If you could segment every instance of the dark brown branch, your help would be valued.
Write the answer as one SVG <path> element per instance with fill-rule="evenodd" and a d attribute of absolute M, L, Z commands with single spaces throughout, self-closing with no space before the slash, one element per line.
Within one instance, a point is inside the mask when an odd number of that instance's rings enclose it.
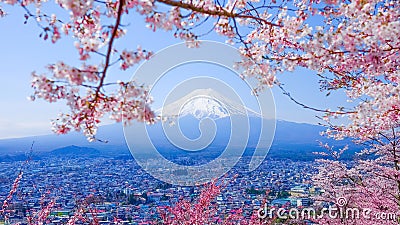
<path fill-rule="evenodd" d="M 102 87 L 103 86 L 107 71 L 110 65 L 112 49 L 113 49 L 113 43 L 117 34 L 123 12 L 123 8 L 125 3 L 125 0 L 120 0 L 118 9 L 116 22 L 111 35 L 110 41 L 108 44 L 108 49 L 107 49 L 105 65 L 101 76 L 99 85 L 97 86 L 95 96 L 94 102 L 95 104 L 100 93 L 100 91 Z"/>
<path fill-rule="evenodd" d="M 282 90 L 283 94 L 289 97 L 289 99 L 298 105 L 303 107 L 303 108 L 312 110 L 318 112 L 329 113 L 339 115 L 343 115 L 347 114 L 356 113 L 355 111 L 347 111 L 349 112 L 342 111 L 338 111 L 334 112 L 326 109 L 320 109 L 312 107 L 309 106 L 296 100 L 296 99 L 292 97 L 290 93 L 283 88 L 282 84 L 277 84 L 278 87 Z"/>
<path fill-rule="evenodd" d="M 224 10 L 221 6 L 221 10 L 213 10 L 205 9 L 202 7 L 196 6 L 192 4 L 171 0 L 156 0 L 159 2 L 163 3 L 167 5 L 178 7 L 196 12 L 205 14 L 213 16 L 217 16 L 231 18 L 237 18 L 252 19 L 263 22 L 265 24 L 270 26 L 281 27 L 281 25 L 273 23 L 264 19 L 250 15 L 245 15 L 231 12 Z"/>

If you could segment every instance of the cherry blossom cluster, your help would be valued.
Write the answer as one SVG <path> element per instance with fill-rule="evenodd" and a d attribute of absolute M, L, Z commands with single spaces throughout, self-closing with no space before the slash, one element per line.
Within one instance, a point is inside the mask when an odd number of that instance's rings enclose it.
<path fill-rule="evenodd" d="M 220 188 L 215 183 L 211 183 L 199 196 L 199 202 L 192 204 L 190 201 L 184 200 L 179 201 L 174 207 L 167 207 L 166 211 L 161 211 L 163 223 L 168 224 L 203 224 L 216 223 L 212 220 L 217 220 L 218 218 L 215 212 L 215 205 L 213 208 L 212 202 L 220 193 Z"/>
<path fill-rule="evenodd" d="M 9 193 L 8 194 L 6 198 L 3 202 L 0 212 L 0 215 L 2 215 L 6 218 L 9 216 L 5 213 L 9 206 L 12 201 L 12 199 L 15 193 L 16 193 L 23 175 L 23 171 L 21 170 L 18 175 L 15 179 L 13 183 Z"/>
<path fill-rule="evenodd" d="M 96 66 L 91 66 L 83 65 L 80 69 L 71 67 L 63 63 L 58 63 L 53 65 L 49 66 L 49 70 L 54 74 L 54 80 L 49 79 L 44 75 L 33 74 L 33 78 L 32 86 L 35 91 L 31 99 L 41 98 L 49 102 L 53 102 L 62 100 L 66 101 L 66 105 L 70 108 L 70 113 L 61 113 L 58 118 L 52 121 L 54 131 L 58 134 L 65 134 L 72 130 L 83 131 L 90 141 L 95 140 L 96 131 L 101 120 L 108 113 L 110 118 L 118 122 L 135 120 L 153 123 L 155 117 L 153 112 L 149 106 L 151 99 L 148 92 L 145 87 L 141 87 L 133 82 L 119 82 L 117 93 L 107 95 L 98 91 L 96 86 L 87 85 L 87 83 L 96 82 L 99 78 Z M 86 86 L 86 94 L 80 93 L 79 86 Z"/>
<path fill-rule="evenodd" d="M 166 224 L 170 225 L 179 224 L 189 225 L 194 224 L 215 224 L 234 225 L 238 224 L 243 225 L 250 225 L 273 224 L 273 221 L 261 220 L 257 215 L 256 210 L 248 219 L 243 213 L 242 209 L 233 209 L 226 215 L 219 215 L 218 203 L 217 205 L 216 200 L 224 187 L 224 183 L 217 185 L 216 180 L 208 184 L 207 183 L 195 202 L 193 202 L 183 199 L 179 200 L 174 206 L 168 207 L 159 207 L 161 221 L 154 221 L 154 224 Z"/>
<path fill-rule="evenodd" d="M 320 196 L 316 197 L 317 202 L 324 203 L 329 203 L 335 205 L 338 209 L 341 208 L 345 213 L 347 209 L 357 209 L 361 212 L 366 209 L 371 213 L 367 217 L 361 216 L 358 218 L 351 217 L 341 218 L 330 218 L 327 216 L 323 218 L 319 218 L 316 222 L 320 224 L 341 224 L 345 223 L 358 224 L 375 224 L 379 223 L 386 224 L 397 224 L 398 222 L 392 219 L 382 220 L 375 220 L 374 215 L 381 214 L 393 214 L 398 215 L 399 211 L 398 206 L 398 201 L 395 197 L 398 193 L 397 183 L 399 182 L 399 171 L 394 168 L 393 163 L 389 166 L 387 161 L 381 159 L 377 161 L 373 160 L 363 160 L 355 162 L 355 166 L 345 162 L 336 160 L 318 160 L 321 165 L 319 168 L 319 173 L 314 179 L 315 184 L 322 188 L 326 191 Z M 343 198 L 347 200 L 346 205 L 337 205 L 337 199 Z"/>
<path fill-rule="evenodd" d="M 43 205 L 42 203 L 41 208 L 38 212 L 33 212 L 31 209 L 31 216 L 30 214 L 27 218 L 27 221 L 29 225 L 38 225 L 45 224 L 49 222 L 48 219 L 47 219 L 51 212 L 54 208 L 56 204 L 56 203 L 55 199 L 51 199 L 47 204 Z"/>
<path fill-rule="evenodd" d="M 77 204 L 73 214 L 69 219 L 67 223 L 67 225 L 73 225 L 77 223 L 86 223 L 94 225 L 96 225 L 100 224 L 98 219 L 97 217 L 98 213 L 97 209 L 92 207 L 91 204 L 91 199 L 94 195 L 90 195 L 78 203 Z"/>
<path fill-rule="evenodd" d="M 50 71 L 58 81 L 63 80 L 64 80 L 72 85 L 81 85 L 87 82 L 97 82 L 99 79 L 99 69 L 97 66 L 93 65 L 89 65 L 83 64 L 81 68 L 76 68 L 68 65 L 63 62 L 58 62 L 58 63 L 51 65 L 47 66 Z"/>
<path fill-rule="evenodd" d="M 138 45 L 136 52 L 123 50 L 120 56 L 122 61 L 120 66 L 122 70 L 125 70 L 132 66 L 133 66 L 139 63 L 144 60 L 149 59 L 152 54 L 151 52 L 146 52 L 146 50 L 144 50 L 139 46 Z"/>

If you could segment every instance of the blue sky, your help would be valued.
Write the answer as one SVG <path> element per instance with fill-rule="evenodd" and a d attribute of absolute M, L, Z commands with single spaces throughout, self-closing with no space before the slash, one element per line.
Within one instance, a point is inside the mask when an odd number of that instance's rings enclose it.
<path fill-rule="evenodd" d="M 0 44 L 1 53 L 0 64 L 1 81 L 0 86 L 0 139 L 46 134 L 51 133 L 50 120 L 56 117 L 59 112 L 68 110 L 62 103 L 50 104 L 40 100 L 33 102 L 28 101 L 27 97 L 31 95 L 33 91 L 30 86 L 31 75 L 32 71 L 44 72 L 47 64 L 56 62 L 61 60 L 79 65 L 77 52 L 74 47 L 71 39 L 63 38 L 57 43 L 53 44 L 49 41 L 44 41 L 39 38 L 40 30 L 32 20 L 24 26 L 24 13 L 22 9 L 17 7 L 4 7 L 9 15 L 4 18 L 0 18 L 0 28 L 2 32 Z M 328 97 L 319 91 L 318 83 L 319 79 L 314 72 L 303 69 L 299 69 L 294 72 L 282 74 L 278 78 L 292 94 L 298 100 L 308 105 L 319 108 L 334 108 L 340 102 L 345 102 L 344 93 L 335 93 Z M 129 49 L 133 49 L 139 44 L 146 49 L 156 52 L 172 44 L 180 43 L 180 40 L 173 38 L 171 33 L 161 31 L 153 32 L 146 28 L 141 17 L 137 16 L 131 16 L 124 21 L 129 25 L 126 37 L 117 42 L 117 46 Z M 294 122 L 317 123 L 316 112 L 303 109 L 291 101 L 275 87 L 273 91 L 275 99 L 277 118 Z M 133 69 L 123 73 L 116 69 L 112 69 L 110 75 L 110 79 L 117 80 L 129 80 L 135 70 Z M 224 39 L 212 33 L 203 39 L 220 41 Z M 205 65 L 201 70 L 200 76 L 213 70 L 208 71 Z M 238 82 L 236 77 L 232 76 L 232 83 Z M 190 64 L 185 71 L 191 71 Z"/>

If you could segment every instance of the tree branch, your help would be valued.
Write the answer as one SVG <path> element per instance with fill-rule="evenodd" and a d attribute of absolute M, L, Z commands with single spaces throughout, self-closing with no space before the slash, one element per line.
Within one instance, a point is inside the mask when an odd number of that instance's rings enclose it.
<path fill-rule="evenodd" d="M 102 74 L 100 78 L 100 82 L 96 89 L 95 97 L 94 102 L 96 102 L 99 95 L 100 91 L 102 87 L 103 86 L 107 71 L 110 65 L 112 49 L 113 49 L 113 43 L 117 34 L 118 29 L 120 24 L 122 15 L 123 13 L 123 9 L 125 2 L 125 0 L 120 0 L 118 9 L 116 22 L 112 32 L 106 55 L 106 59 L 104 68 Z"/>
<path fill-rule="evenodd" d="M 338 111 L 334 112 L 326 109 L 320 109 L 308 106 L 305 104 L 298 101 L 294 98 L 292 97 L 290 93 L 283 88 L 282 84 L 277 84 L 277 85 L 282 91 L 284 95 L 288 96 L 290 100 L 294 102 L 296 104 L 303 107 L 303 108 L 312 110 L 318 112 L 329 113 L 338 115 L 342 115 L 346 114 L 357 113 L 354 111 L 347 111 L 349 112 L 343 111 Z"/>
<path fill-rule="evenodd" d="M 196 12 L 205 14 L 213 16 L 218 16 L 230 18 L 235 18 L 252 19 L 263 22 L 265 24 L 270 26 L 281 27 L 281 25 L 273 23 L 264 19 L 250 15 L 246 15 L 230 12 L 221 7 L 221 8 L 217 10 L 213 10 L 205 9 L 202 7 L 196 6 L 192 4 L 186 3 L 180 1 L 168 0 L 156 0 L 159 2 L 163 3 L 167 5 L 178 7 Z"/>

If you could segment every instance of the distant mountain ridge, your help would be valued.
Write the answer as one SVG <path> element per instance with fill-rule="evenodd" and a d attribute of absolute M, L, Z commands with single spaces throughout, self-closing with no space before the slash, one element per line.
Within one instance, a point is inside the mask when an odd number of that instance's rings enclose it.
<path fill-rule="evenodd" d="M 249 149 L 258 147 L 268 148 L 272 141 L 272 151 L 284 151 L 293 153 L 293 149 L 300 149 L 297 151 L 311 150 L 316 151 L 320 148 L 317 141 L 332 143 L 337 146 L 342 146 L 346 144 L 352 144 L 348 141 L 337 142 L 320 136 L 320 132 L 324 130 L 322 126 L 278 120 L 267 119 L 252 110 L 225 96 L 212 89 L 198 89 L 166 105 L 159 113 L 171 117 L 177 116 L 179 127 L 171 127 L 160 122 L 146 127 L 148 136 L 150 135 L 152 144 L 165 152 L 178 153 L 180 149 L 171 143 L 171 138 L 181 146 L 187 142 L 191 148 L 193 143 L 186 140 L 188 139 L 204 141 L 207 145 L 199 145 L 215 149 L 222 149 L 228 145 L 233 148 L 244 148 Z M 142 138 L 147 138 L 142 129 L 135 129 L 143 125 L 133 121 L 133 126 L 125 129 L 125 134 L 121 124 L 113 124 L 100 127 L 96 137 L 108 143 L 99 142 L 89 143 L 83 134 L 75 132 L 65 135 L 49 135 L 12 139 L 0 140 L 0 155 L 13 154 L 21 154 L 26 153 L 34 140 L 34 152 L 49 152 L 53 155 L 63 155 L 74 154 L 79 155 L 114 154 L 120 152 L 124 154 L 130 153 L 125 141 L 125 136 L 135 141 L 135 151 L 145 154 L 149 147 Z M 213 123 L 204 123 L 203 118 L 213 118 Z M 216 127 L 215 135 L 211 142 L 208 136 L 214 135 L 212 129 Z M 248 139 L 247 145 L 243 146 L 242 139 Z M 202 139 L 200 135 L 205 135 L 206 138 Z M 165 131 L 169 132 L 167 137 Z M 263 133 L 262 138 L 259 133 Z"/>
<path fill-rule="evenodd" d="M 22 154 L 28 152 L 33 141 L 35 142 L 34 147 L 34 152 L 48 152 L 55 149 L 73 145 L 77 146 L 97 149 L 101 152 L 127 151 L 128 149 L 125 142 L 122 125 L 120 124 L 111 124 L 113 125 L 100 126 L 97 137 L 103 140 L 107 140 L 108 143 L 97 142 L 91 143 L 87 141 L 83 134 L 74 132 L 64 135 L 58 135 L 52 134 L 39 136 L 0 140 L 0 155 L 13 154 Z M 324 130 L 323 127 L 315 125 L 303 123 L 298 123 L 280 120 L 277 120 L 275 135 L 272 148 L 279 146 L 293 146 L 298 145 L 314 147 L 318 147 L 318 140 L 325 142 L 331 143 L 337 146 L 343 145 L 351 143 L 348 141 L 337 142 L 333 140 L 320 136 L 320 132 Z"/>
<path fill-rule="evenodd" d="M 54 156 L 66 156 L 70 155 L 77 156 L 88 156 L 99 155 L 101 152 L 98 150 L 94 148 L 84 147 L 77 146 L 75 145 L 70 145 L 72 146 L 68 146 L 60 148 L 55 149 L 49 152 L 49 155 Z"/>

